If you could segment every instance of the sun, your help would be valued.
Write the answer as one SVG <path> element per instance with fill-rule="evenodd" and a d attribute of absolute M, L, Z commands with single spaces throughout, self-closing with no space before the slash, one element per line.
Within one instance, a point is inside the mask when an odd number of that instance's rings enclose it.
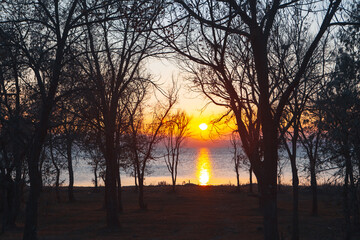
<path fill-rule="evenodd" d="M 208 127 L 209 126 L 205 123 L 201 123 L 199 126 L 199 128 L 203 131 L 207 129 Z"/>

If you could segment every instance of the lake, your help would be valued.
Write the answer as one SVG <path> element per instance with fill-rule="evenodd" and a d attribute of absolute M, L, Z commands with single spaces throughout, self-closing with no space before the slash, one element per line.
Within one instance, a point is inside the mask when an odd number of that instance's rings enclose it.
<path fill-rule="evenodd" d="M 178 168 L 178 173 L 177 184 L 192 183 L 202 185 L 223 185 L 236 184 L 236 175 L 232 158 L 233 154 L 231 147 L 214 147 L 210 148 L 202 147 L 197 148 L 184 148 L 180 156 L 180 160 Z M 157 185 L 165 180 L 167 184 L 171 184 L 171 176 L 163 158 L 158 158 L 150 162 L 149 167 L 150 172 L 145 178 L 145 185 Z M 93 186 L 92 180 L 93 176 L 91 166 L 86 163 L 90 160 L 83 157 L 77 157 L 74 164 L 75 186 Z M 121 180 L 123 186 L 130 186 L 134 185 L 134 178 L 125 172 L 121 170 Z M 291 184 L 291 172 L 289 164 L 284 167 L 282 183 Z M 244 166 L 240 172 L 240 180 L 241 184 L 245 184 L 249 183 L 249 177 L 248 168 Z M 304 168 L 299 164 L 298 168 L 301 184 L 308 184 L 307 174 L 302 169 Z M 63 185 L 67 185 L 67 170 L 62 170 L 61 178 L 64 182 Z M 161 155 L 163 150 L 157 149 L 158 155 Z M 307 161 L 303 159 L 299 159 L 298 162 Z M 253 176 L 253 181 L 256 182 L 255 176 Z M 99 184 L 103 185 L 102 180 Z"/>

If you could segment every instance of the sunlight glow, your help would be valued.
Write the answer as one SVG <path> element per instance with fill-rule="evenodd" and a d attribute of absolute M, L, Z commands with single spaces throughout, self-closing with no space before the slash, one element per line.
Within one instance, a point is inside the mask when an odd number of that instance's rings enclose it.
<path fill-rule="evenodd" d="M 200 185 L 205 186 L 209 184 L 209 182 L 211 175 L 210 176 L 211 168 L 211 164 L 209 154 L 209 150 L 206 148 L 202 148 L 199 150 L 197 162 L 198 160 L 197 167 L 197 174 L 198 180 Z"/>
<path fill-rule="evenodd" d="M 203 131 L 207 129 L 208 127 L 209 126 L 205 123 L 201 123 L 199 126 L 199 128 Z"/>

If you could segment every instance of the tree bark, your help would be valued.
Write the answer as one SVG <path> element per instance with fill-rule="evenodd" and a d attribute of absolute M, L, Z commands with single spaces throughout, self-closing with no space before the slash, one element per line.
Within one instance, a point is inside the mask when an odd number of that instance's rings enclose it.
<path fill-rule="evenodd" d="M 293 194 L 293 207 L 292 226 L 292 240 L 298 240 L 299 238 L 299 187 L 298 189 L 299 183 L 298 174 L 296 164 L 296 153 L 295 151 L 295 155 L 293 151 L 293 154 L 290 159 L 291 159 L 292 176 Z"/>
<path fill-rule="evenodd" d="M 75 201 L 74 193 L 73 191 L 74 181 L 74 177 L 72 155 L 72 149 L 73 139 L 67 139 L 66 150 L 67 148 L 67 154 L 68 172 L 69 176 L 68 195 L 68 200 L 71 202 Z"/>
<path fill-rule="evenodd" d="M 59 67 L 55 73 L 57 72 L 57 78 L 54 85 L 50 86 L 49 94 L 48 98 L 44 102 L 43 107 L 41 112 L 40 121 L 35 130 L 34 137 L 30 147 L 30 152 L 27 158 L 28 167 L 30 184 L 30 188 L 27 202 L 26 206 L 25 221 L 23 240 L 37 240 L 37 232 L 38 202 L 42 186 L 42 179 L 41 172 L 39 168 L 39 161 L 45 138 L 47 134 L 48 123 L 52 108 L 53 104 L 53 101 L 57 86 L 60 73 L 60 63 L 58 63 Z"/>
<path fill-rule="evenodd" d="M 351 206 L 351 212 L 353 213 L 353 217 L 354 225 L 357 226 L 359 225 L 359 206 L 358 201 L 356 188 L 354 179 L 353 168 L 350 155 L 349 154 L 346 158 L 346 166 L 350 182 L 350 188 Z"/>
<path fill-rule="evenodd" d="M 53 164 L 56 170 L 56 176 L 55 189 L 57 201 L 60 202 L 59 185 L 60 173 L 60 169 L 56 163 L 55 160 L 54 156 L 53 151 L 52 139 L 50 135 L 49 143 L 50 151 L 50 156 Z"/>
<path fill-rule="evenodd" d="M 117 228 L 121 227 L 120 224 L 118 214 L 117 186 L 116 182 L 117 176 L 116 177 L 117 162 L 115 157 L 114 140 L 114 128 L 111 123 L 107 122 L 105 126 L 105 136 L 106 140 L 105 145 L 106 145 L 105 152 L 106 169 L 105 184 L 106 217 L 107 223 L 108 228 Z"/>
<path fill-rule="evenodd" d="M 237 188 L 239 192 L 240 190 L 240 182 L 239 175 L 240 177 L 239 173 L 239 170 L 237 166 L 236 167 L 236 172 L 237 184 Z"/>
<path fill-rule="evenodd" d="M 95 162 L 95 166 L 93 171 L 94 175 L 94 179 L 95 191 L 99 190 L 98 189 L 98 178 L 97 174 L 98 162 Z"/>
<path fill-rule="evenodd" d="M 273 115 L 271 111 L 271 106 L 269 100 L 269 89 L 267 48 L 267 43 L 261 30 L 258 26 L 254 26 L 249 29 L 252 36 L 251 43 L 254 55 L 255 65 L 259 86 L 260 95 L 259 100 L 259 116 L 262 128 L 263 138 L 262 148 L 263 146 L 264 159 L 262 169 L 260 170 L 261 174 L 258 178 L 258 182 L 261 181 L 260 187 L 261 203 L 263 209 L 264 223 L 264 240 L 279 240 L 278 229 L 277 206 L 277 170 L 278 154 L 277 150 L 278 146 L 278 140 L 277 123 L 275 123 Z"/>
<path fill-rule="evenodd" d="M 147 209 L 147 206 L 144 201 L 144 191 L 143 178 L 139 178 L 138 180 L 139 190 L 139 200 L 138 198 L 139 202 L 139 205 L 140 209 L 145 210 Z"/>
<path fill-rule="evenodd" d="M 38 206 L 38 202 L 41 190 L 41 174 L 39 170 L 38 162 L 40 155 L 41 148 L 42 144 L 38 143 L 41 141 L 35 141 L 38 139 L 35 139 L 30 156 L 28 158 L 29 175 L 30 183 L 30 187 L 29 194 L 26 206 L 25 221 L 23 240 L 36 240 L 37 238 Z"/>
<path fill-rule="evenodd" d="M 278 235 L 277 220 L 277 196 L 275 192 L 274 194 L 274 189 L 268 184 L 259 184 L 260 188 L 260 202 L 263 214 L 264 234 L 264 239 L 267 240 L 277 240 L 279 239 Z M 276 187 L 275 190 L 276 192 Z"/>
<path fill-rule="evenodd" d="M 250 180 L 249 187 L 249 192 L 252 193 L 253 193 L 253 188 L 252 173 L 252 166 L 250 166 L 249 171 L 249 182 Z"/>
<path fill-rule="evenodd" d="M 174 174 L 172 171 L 171 175 L 172 173 L 172 191 L 175 192 L 176 180 L 174 176 Z"/>
<path fill-rule="evenodd" d="M 135 189 L 136 193 L 138 190 L 138 184 L 137 180 L 138 180 L 137 172 L 137 168 L 135 164 L 134 165 L 134 175 Z"/>
<path fill-rule="evenodd" d="M 117 178 L 118 194 L 118 208 L 119 212 L 123 212 L 122 195 L 121 177 L 120 174 L 119 165 L 118 164 L 117 171 Z"/>
<path fill-rule="evenodd" d="M 352 232 L 351 230 L 350 211 L 348 197 L 348 169 L 346 166 L 344 183 L 343 192 L 343 201 L 344 209 L 345 227 L 345 240 L 350 240 L 351 238 Z"/>
<path fill-rule="evenodd" d="M 316 169 L 316 160 L 312 157 L 308 160 L 310 160 L 310 181 L 312 193 L 312 206 L 311 215 L 314 216 L 318 216 L 318 207 L 317 192 L 317 188 Z"/>

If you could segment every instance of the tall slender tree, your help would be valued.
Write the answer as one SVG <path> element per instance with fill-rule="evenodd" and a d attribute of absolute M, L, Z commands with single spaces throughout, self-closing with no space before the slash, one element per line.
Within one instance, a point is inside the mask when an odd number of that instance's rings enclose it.
<path fill-rule="evenodd" d="M 342 0 L 332 1 L 327 1 L 323 9 L 324 14 L 317 31 L 306 49 L 297 71 L 285 79 L 279 79 L 276 71 L 273 71 L 272 64 L 279 64 L 273 58 L 272 51 L 275 47 L 271 42 L 272 37 L 280 33 L 277 27 L 278 23 L 284 21 L 291 23 L 288 16 L 294 15 L 296 11 L 303 11 L 311 13 L 314 6 L 311 1 L 237 1 L 233 0 L 217 1 L 193 0 L 178 0 L 174 6 L 171 17 L 166 23 L 171 22 L 172 29 L 164 32 L 164 40 L 181 55 L 200 65 L 191 67 L 196 84 L 213 102 L 226 107 L 234 114 L 237 122 L 238 130 L 245 152 L 249 158 L 258 181 L 264 218 L 264 233 L 265 239 L 278 239 L 277 218 L 277 192 L 278 129 L 284 109 L 296 87 L 300 84 L 315 50 L 328 27 Z M 275 89 L 282 82 L 287 82 L 280 92 Z M 235 52 L 238 56 L 233 58 Z"/>
<path fill-rule="evenodd" d="M 162 1 L 117 1 L 113 4 L 98 9 L 95 14 L 85 14 L 84 27 L 86 34 L 86 43 L 82 45 L 86 54 L 79 62 L 83 69 L 84 74 L 89 81 L 85 83 L 88 88 L 84 95 L 90 111 L 94 111 L 89 119 L 98 130 L 101 135 L 100 142 L 106 165 L 105 184 L 106 218 L 108 227 L 117 228 L 121 225 L 118 217 L 120 190 L 120 177 L 117 147 L 119 142 L 122 124 L 121 112 L 125 109 L 127 94 L 131 92 L 131 88 L 143 84 L 149 80 L 141 68 L 145 59 L 159 53 L 158 43 L 154 40 L 153 25 L 161 13 Z M 85 13 L 89 12 L 84 1 L 83 6 Z M 111 22 L 98 21 L 100 19 L 111 19 Z"/>
<path fill-rule="evenodd" d="M 164 156 L 166 165 L 171 175 L 172 179 L 172 188 L 175 193 L 176 180 L 177 178 L 178 166 L 180 159 L 180 155 L 181 151 L 186 139 L 190 135 L 189 128 L 189 124 L 191 120 L 184 111 L 178 111 L 175 113 L 170 115 L 166 119 L 165 130 L 164 135 L 165 147 L 166 151 Z"/>

